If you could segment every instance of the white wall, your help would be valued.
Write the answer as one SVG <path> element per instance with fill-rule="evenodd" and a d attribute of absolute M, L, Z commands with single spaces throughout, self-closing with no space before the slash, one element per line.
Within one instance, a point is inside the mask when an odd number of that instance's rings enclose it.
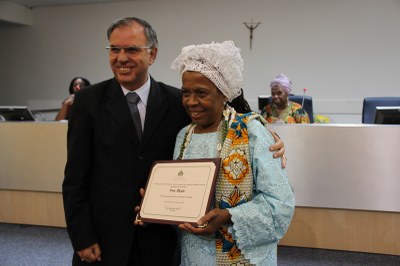
<path fill-rule="evenodd" d="M 38 8 L 32 10 L 32 26 L 22 26 L 0 23 L 0 105 L 29 105 L 32 109 L 54 108 L 67 96 L 67 88 L 72 76 L 81 75 L 95 83 L 113 76 L 108 65 L 107 53 L 104 48 L 107 44 L 106 29 L 114 19 L 129 16 L 137 16 L 148 20 L 157 31 L 160 44 L 157 61 L 151 68 L 151 74 L 157 79 L 176 86 L 181 86 L 178 73 L 170 69 L 170 64 L 183 46 L 214 41 L 233 40 L 241 49 L 245 64 L 245 95 L 253 108 L 257 109 L 257 94 L 269 94 L 268 82 L 277 74 L 284 73 L 293 80 L 293 93 L 301 94 L 305 86 L 308 94 L 313 96 L 315 113 L 329 114 L 336 122 L 361 122 L 362 99 L 367 96 L 400 96 L 400 0 L 243 0 L 165 1 L 141 1 Z M 262 23 L 254 31 L 253 50 L 249 49 L 249 31 L 243 23 L 251 20 Z"/>

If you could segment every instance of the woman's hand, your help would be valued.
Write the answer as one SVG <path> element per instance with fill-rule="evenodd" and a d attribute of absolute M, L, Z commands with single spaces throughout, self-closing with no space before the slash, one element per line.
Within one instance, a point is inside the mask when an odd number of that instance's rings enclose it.
<path fill-rule="evenodd" d="M 63 105 L 70 106 L 73 104 L 74 100 L 74 95 L 70 95 L 67 99 L 64 100 Z"/>
<path fill-rule="evenodd" d="M 224 209 L 215 208 L 210 211 L 202 217 L 200 219 L 198 222 L 199 227 L 196 227 L 189 223 L 180 224 L 179 227 L 181 229 L 196 235 L 211 235 L 215 233 L 223 224 L 231 223 L 231 216 L 228 210 Z"/>
<path fill-rule="evenodd" d="M 64 100 L 60 109 L 55 118 L 56 121 L 64 120 L 67 119 L 68 113 L 70 108 L 74 101 L 74 95 L 70 95 L 67 99 Z"/>

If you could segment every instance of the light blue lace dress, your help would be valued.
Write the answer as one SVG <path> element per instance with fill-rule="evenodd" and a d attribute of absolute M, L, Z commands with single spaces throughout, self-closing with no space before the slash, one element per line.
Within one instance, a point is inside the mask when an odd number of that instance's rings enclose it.
<path fill-rule="evenodd" d="M 255 265 L 277 265 L 277 243 L 284 236 L 292 218 L 295 204 L 294 196 L 285 171 L 281 167 L 281 159 L 273 159 L 269 148 L 274 142 L 273 138 L 260 122 L 254 120 L 248 123 L 248 127 L 251 161 L 254 177 L 253 199 L 247 203 L 228 209 L 232 217 L 233 225 L 229 228 L 246 259 Z M 216 265 L 216 248 L 215 240 L 211 237 L 198 236 L 181 231 L 181 266 L 209 266 Z M 217 157 L 217 144 L 220 137 L 218 131 L 213 133 L 193 134 L 184 155 L 184 159 L 209 158 Z M 178 135 L 175 146 L 174 159 L 178 157 L 187 128 L 183 128 Z"/>

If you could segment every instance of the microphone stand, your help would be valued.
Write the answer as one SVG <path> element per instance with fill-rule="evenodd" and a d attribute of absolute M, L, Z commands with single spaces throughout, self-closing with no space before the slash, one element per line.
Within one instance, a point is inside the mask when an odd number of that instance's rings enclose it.
<path fill-rule="evenodd" d="M 304 105 L 304 102 L 305 94 L 307 90 L 307 88 L 303 88 L 303 93 L 302 104 L 302 109 Z"/>

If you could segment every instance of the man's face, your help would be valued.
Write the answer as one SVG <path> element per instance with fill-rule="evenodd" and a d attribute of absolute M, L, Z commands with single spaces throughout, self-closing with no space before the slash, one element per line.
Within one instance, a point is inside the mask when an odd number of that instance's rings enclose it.
<path fill-rule="evenodd" d="M 143 48 L 136 49 L 133 47 L 147 47 L 147 40 L 143 26 L 135 22 L 131 24 L 133 25 L 117 27 L 111 34 L 109 40 L 110 47 L 119 48 L 131 48 L 126 50 L 122 49 L 118 52 L 118 49 L 111 49 L 109 55 L 110 65 L 115 77 L 122 86 L 129 90 L 135 90 L 142 86 L 147 81 L 148 73 L 148 68 L 155 60 L 157 52 L 157 48 L 151 48 L 147 49 Z"/>

